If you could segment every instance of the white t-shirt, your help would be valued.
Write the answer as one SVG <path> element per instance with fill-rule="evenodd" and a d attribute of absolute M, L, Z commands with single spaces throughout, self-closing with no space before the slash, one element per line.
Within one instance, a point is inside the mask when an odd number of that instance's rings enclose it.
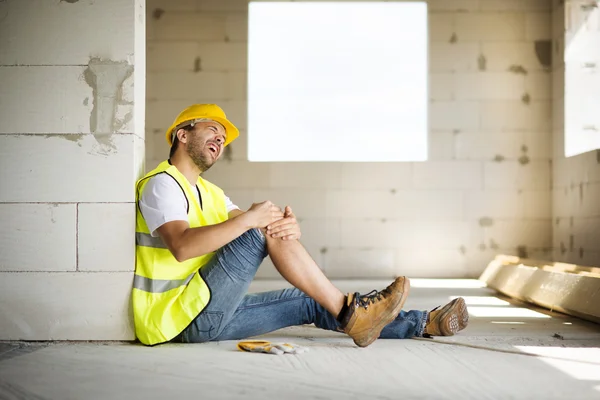
<path fill-rule="evenodd" d="M 184 193 L 176 180 L 166 173 L 160 173 L 149 179 L 143 191 L 139 201 L 140 210 L 150 231 L 152 236 L 157 237 L 158 235 L 156 231 L 159 227 L 168 222 L 179 220 L 183 220 L 188 221 L 187 208 L 187 200 Z M 226 206 L 228 213 L 236 209 L 240 209 L 225 195 Z M 194 190 L 194 194 L 199 202 L 198 190 Z"/>

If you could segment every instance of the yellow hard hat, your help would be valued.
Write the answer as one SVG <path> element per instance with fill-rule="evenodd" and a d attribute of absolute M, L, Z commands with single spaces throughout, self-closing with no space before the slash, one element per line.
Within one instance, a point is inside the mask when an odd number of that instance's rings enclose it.
<path fill-rule="evenodd" d="M 212 104 L 195 104 L 188 107 L 181 112 L 170 127 L 166 130 L 166 139 L 170 146 L 172 142 L 173 133 L 177 132 L 177 130 L 191 124 L 196 120 L 201 119 L 210 119 L 222 124 L 226 131 L 226 137 L 224 145 L 225 147 L 239 136 L 239 131 L 227 118 L 225 113 L 218 105 Z"/>

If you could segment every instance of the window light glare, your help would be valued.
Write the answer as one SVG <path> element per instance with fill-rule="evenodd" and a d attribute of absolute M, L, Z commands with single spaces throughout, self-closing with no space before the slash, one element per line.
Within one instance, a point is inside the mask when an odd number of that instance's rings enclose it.
<path fill-rule="evenodd" d="M 579 66 L 585 64 L 582 60 L 595 59 L 600 55 L 599 47 L 590 40 L 596 33 L 588 29 L 585 24 L 569 33 L 569 38 L 566 42 L 564 54 L 565 67 L 564 76 L 566 90 L 564 96 L 564 108 L 560 111 L 565 113 L 564 142 L 564 154 L 566 158 L 589 152 L 600 148 L 600 133 L 594 126 L 595 116 L 597 112 L 597 101 L 595 97 L 600 89 L 600 80 L 594 77 L 592 70 L 588 70 Z M 600 21 L 600 9 L 595 8 L 590 10 L 586 17 L 587 21 Z"/>
<path fill-rule="evenodd" d="M 427 4 L 423 2 L 249 2 L 248 53 L 248 156 L 250 161 L 323 161 L 370 162 L 423 161 L 427 159 L 428 107 L 428 43 Z"/>
<path fill-rule="evenodd" d="M 490 317 L 492 318 L 497 317 L 512 318 L 510 317 L 519 318 L 551 318 L 550 316 L 528 309 L 524 308 L 508 307 L 480 307 L 476 306 L 474 307 L 469 307 L 468 309 L 470 314 L 476 317 Z"/>
<path fill-rule="evenodd" d="M 519 346 L 518 346 L 514 346 L 518 349 L 527 353 L 542 356 L 541 360 L 576 379 L 591 381 L 600 381 L 600 363 L 597 362 L 600 360 L 600 348 L 580 348 L 558 347 Z M 544 356 L 549 357 L 556 357 L 554 358 L 543 358 Z"/>
<path fill-rule="evenodd" d="M 482 281 L 475 279 L 421 279 L 415 278 L 410 280 L 411 284 L 411 287 L 420 288 L 451 288 L 462 289 L 481 288 L 486 287 L 486 284 Z"/>
<path fill-rule="evenodd" d="M 490 296 L 461 296 L 465 301 L 468 306 L 475 305 L 481 305 L 502 306 L 510 306 L 510 303 L 504 300 L 502 300 L 496 297 Z M 460 296 L 450 296 L 450 301 Z"/>

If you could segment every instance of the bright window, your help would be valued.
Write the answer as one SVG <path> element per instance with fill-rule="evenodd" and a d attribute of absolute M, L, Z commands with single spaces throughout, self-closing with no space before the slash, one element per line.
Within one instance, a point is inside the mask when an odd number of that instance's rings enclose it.
<path fill-rule="evenodd" d="M 271 2 L 250 2 L 249 8 L 248 113 L 248 156 L 250 161 L 423 161 L 427 159 L 428 40 L 427 29 L 427 5 L 422 2 L 351 2 L 344 3 L 298 2 L 275 3 Z"/>
<path fill-rule="evenodd" d="M 600 69 L 596 62 L 600 57 L 600 31 L 590 28 L 600 20 L 600 9 L 596 8 L 584 11 L 583 6 L 570 5 L 568 8 L 570 16 L 565 41 L 564 70 L 565 77 L 564 106 L 565 156 L 569 157 L 592 151 L 600 148 L 600 116 L 598 104 L 600 96 Z"/>

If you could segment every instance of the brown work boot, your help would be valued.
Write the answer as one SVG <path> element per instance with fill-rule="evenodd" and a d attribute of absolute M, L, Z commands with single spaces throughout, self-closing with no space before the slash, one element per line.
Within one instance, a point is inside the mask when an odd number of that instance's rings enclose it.
<path fill-rule="evenodd" d="M 429 313 L 426 325 L 424 332 L 424 336 L 451 336 L 463 329 L 468 325 L 469 315 L 464 299 L 460 297 L 453 300 L 440 309 L 437 307 Z"/>
<path fill-rule="evenodd" d="M 409 279 L 405 277 L 398 277 L 394 282 L 385 289 L 378 292 L 375 290 L 365 295 L 361 295 L 357 292 L 353 294 L 348 294 L 347 299 L 347 309 L 341 321 L 341 327 L 344 333 L 348 334 L 359 347 L 366 347 L 378 338 L 383 328 L 395 319 L 400 312 L 408 296 L 410 287 Z"/>

